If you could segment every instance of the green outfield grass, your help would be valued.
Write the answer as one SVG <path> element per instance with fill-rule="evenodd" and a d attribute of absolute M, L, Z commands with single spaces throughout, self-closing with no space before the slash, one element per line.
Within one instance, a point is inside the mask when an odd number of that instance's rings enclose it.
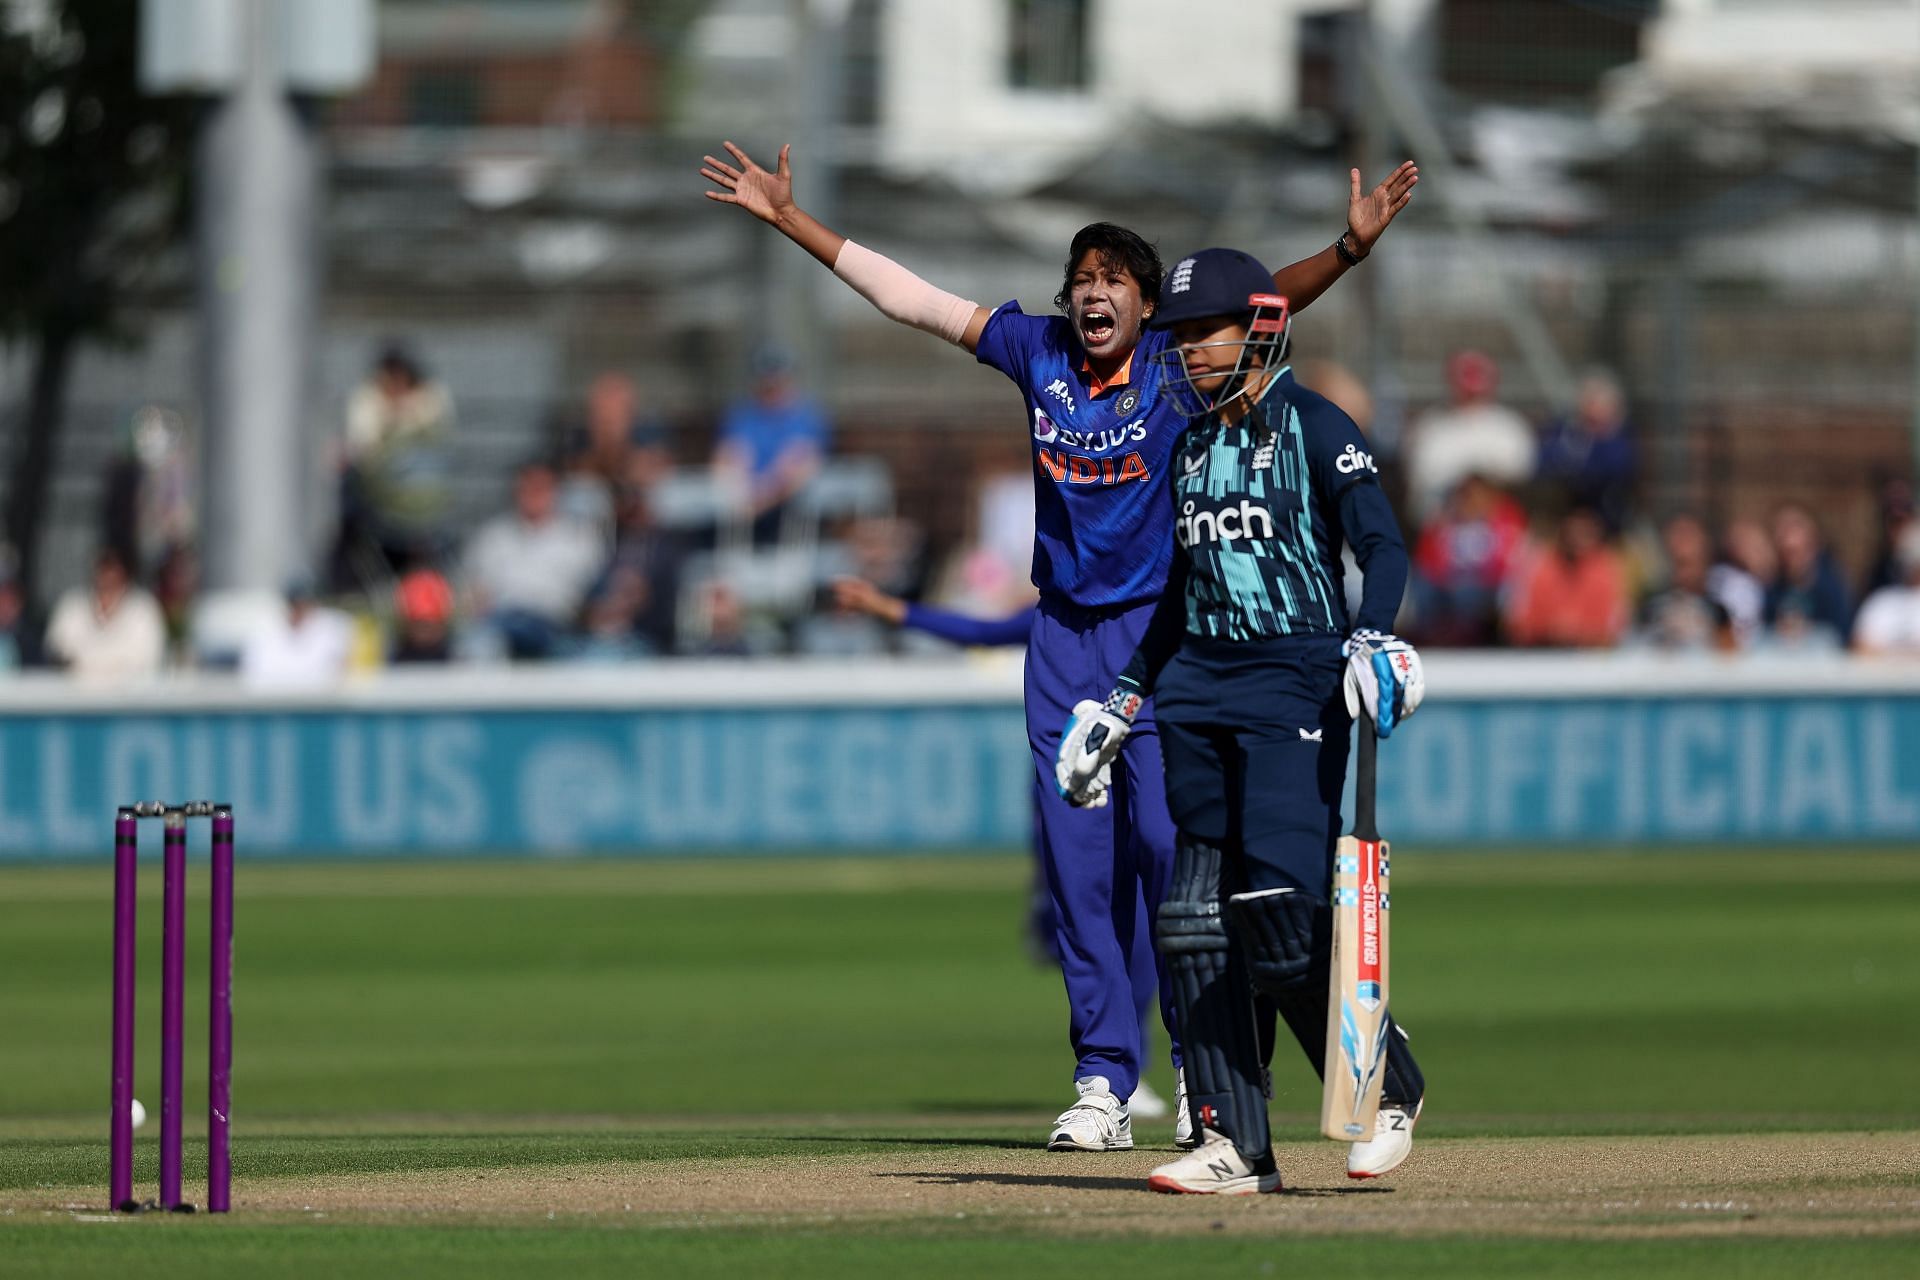
<path fill-rule="evenodd" d="M 236 1172 L 280 1194 L 312 1181 L 493 1169 L 501 1176 L 712 1157 L 734 1161 L 750 1183 L 757 1158 L 795 1162 L 911 1150 L 972 1159 L 1001 1150 L 1023 1161 L 1070 1089 L 1060 983 L 1021 949 L 1025 860 L 986 855 L 932 859 L 242 864 L 237 923 Z M 1920 1129 L 1920 1100 L 1885 1083 L 1888 1070 L 1919 1057 L 1920 944 L 1920 853 L 1443 855 L 1402 849 L 1394 864 L 1394 999 L 1431 1081 L 1423 1137 L 1464 1140 L 1531 1135 L 1750 1134 Z M 1076 1241 L 903 1214 L 830 1224 L 589 1226 L 465 1218 L 407 1223 L 234 1217 L 229 1223 L 90 1224 L 59 1220 L 73 1189 L 104 1183 L 109 946 L 107 866 L 0 869 L 0 1197 L 0 1246 L 29 1274 L 103 1274 L 164 1253 L 202 1273 L 367 1269 L 375 1257 L 426 1275 L 493 1258 L 501 1275 L 559 1262 L 580 1274 L 629 1273 L 641 1258 L 667 1269 L 839 1275 L 848 1266 L 938 1274 L 1070 1266 Z M 1916 1242 L 1538 1241 L 1445 1233 L 1419 1241 L 1424 1274 L 1571 1273 L 1818 1275 L 1820 1256 L 1868 1276 Z M 139 1097 L 157 1103 L 157 875 L 143 906 Z M 188 1105 L 194 1135 L 204 1097 L 204 892 L 196 879 L 190 953 Z M 1282 1137 L 1308 1138 L 1318 1091 L 1304 1065 L 1282 1054 L 1275 1116 Z M 1116 1274 L 1176 1272 L 1176 1240 L 1142 1239 Z M 1287 1267 L 1334 1263 L 1343 1244 L 1328 1235 L 1288 1244 Z M 142 1134 L 143 1179 L 152 1161 L 152 1124 Z M 1248 1241 L 1211 1238 L 1222 1259 Z"/>

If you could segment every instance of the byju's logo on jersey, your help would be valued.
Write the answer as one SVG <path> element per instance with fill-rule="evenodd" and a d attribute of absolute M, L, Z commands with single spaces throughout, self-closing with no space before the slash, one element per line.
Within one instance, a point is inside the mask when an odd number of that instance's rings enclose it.
<path fill-rule="evenodd" d="M 1052 441 L 1058 436 L 1058 429 L 1044 409 L 1035 406 L 1033 433 L 1035 439 L 1043 443 Z"/>
<path fill-rule="evenodd" d="M 1053 395 L 1063 403 L 1069 412 L 1075 412 L 1075 405 L 1068 383 L 1063 379 L 1055 379 L 1046 389 L 1047 393 Z"/>
<path fill-rule="evenodd" d="M 1243 499 L 1236 505 L 1213 510 L 1198 509 L 1194 499 L 1184 502 L 1175 525 L 1176 540 L 1183 549 L 1200 544 L 1222 544 L 1230 547 L 1236 541 L 1261 538 L 1272 539 L 1277 535 L 1271 511 L 1249 500 Z"/>
<path fill-rule="evenodd" d="M 1373 455 L 1360 449 L 1350 442 L 1335 462 L 1336 471 L 1349 475 L 1364 471 L 1378 474 Z"/>
<path fill-rule="evenodd" d="M 1190 257 L 1182 260 L 1177 264 L 1168 279 L 1166 288 L 1169 293 L 1184 293 L 1191 289 L 1191 278 L 1196 260 Z"/>

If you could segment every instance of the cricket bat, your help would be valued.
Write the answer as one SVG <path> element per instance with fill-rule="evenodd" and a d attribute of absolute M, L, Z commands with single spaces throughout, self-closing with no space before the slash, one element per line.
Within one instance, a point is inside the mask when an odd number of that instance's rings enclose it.
<path fill-rule="evenodd" d="M 1352 834 L 1339 839 L 1335 856 L 1332 896 L 1333 932 L 1321 1123 L 1323 1136 L 1346 1143 L 1371 1138 L 1382 1089 L 1387 1041 L 1389 869 L 1388 847 L 1378 833 L 1375 808 L 1377 734 L 1370 718 L 1358 722 L 1355 822 Z"/>

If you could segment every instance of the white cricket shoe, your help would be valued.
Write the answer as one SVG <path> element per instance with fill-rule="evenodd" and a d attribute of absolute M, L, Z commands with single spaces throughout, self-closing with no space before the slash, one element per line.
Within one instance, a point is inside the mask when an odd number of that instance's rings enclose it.
<path fill-rule="evenodd" d="M 1200 1144 L 1195 1136 L 1186 1081 L 1183 1068 L 1176 1071 L 1176 1080 L 1174 1145 L 1181 1150 L 1192 1150 Z"/>
<path fill-rule="evenodd" d="M 1130 1150 L 1134 1147 L 1127 1105 L 1112 1093 L 1107 1078 L 1096 1076 L 1076 1080 L 1080 1098 L 1055 1120 L 1047 1144 L 1049 1150 L 1103 1151 Z"/>
<path fill-rule="evenodd" d="M 1351 1143 L 1347 1161 L 1348 1177 L 1355 1179 L 1366 1179 L 1384 1175 L 1399 1167 L 1407 1158 L 1411 1151 L 1413 1129 L 1423 1106 L 1423 1099 L 1409 1111 L 1403 1107 L 1383 1104 L 1378 1109 L 1373 1137 L 1367 1141 Z"/>
<path fill-rule="evenodd" d="M 1275 1192 L 1283 1186 L 1278 1171 L 1260 1172 L 1239 1152 L 1230 1139 L 1210 1128 L 1203 1128 L 1204 1139 L 1196 1149 L 1174 1161 L 1154 1169 L 1148 1178 L 1151 1190 L 1169 1193 L 1238 1195 Z"/>
<path fill-rule="evenodd" d="M 1150 1120 L 1164 1118 L 1171 1114 L 1171 1106 L 1145 1080 L 1141 1080 L 1127 1103 L 1130 1114 L 1135 1117 Z"/>

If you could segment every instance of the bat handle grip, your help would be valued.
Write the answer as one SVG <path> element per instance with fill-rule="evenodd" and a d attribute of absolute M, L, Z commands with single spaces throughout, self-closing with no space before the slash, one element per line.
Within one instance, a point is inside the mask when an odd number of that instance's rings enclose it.
<path fill-rule="evenodd" d="M 1375 803 L 1378 743 L 1376 729 L 1370 717 L 1363 715 L 1355 721 L 1358 732 L 1357 764 L 1355 794 L 1356 805 L 1354 831 L 1355 837 L 1363 841 L 1379 841 Z"/>

